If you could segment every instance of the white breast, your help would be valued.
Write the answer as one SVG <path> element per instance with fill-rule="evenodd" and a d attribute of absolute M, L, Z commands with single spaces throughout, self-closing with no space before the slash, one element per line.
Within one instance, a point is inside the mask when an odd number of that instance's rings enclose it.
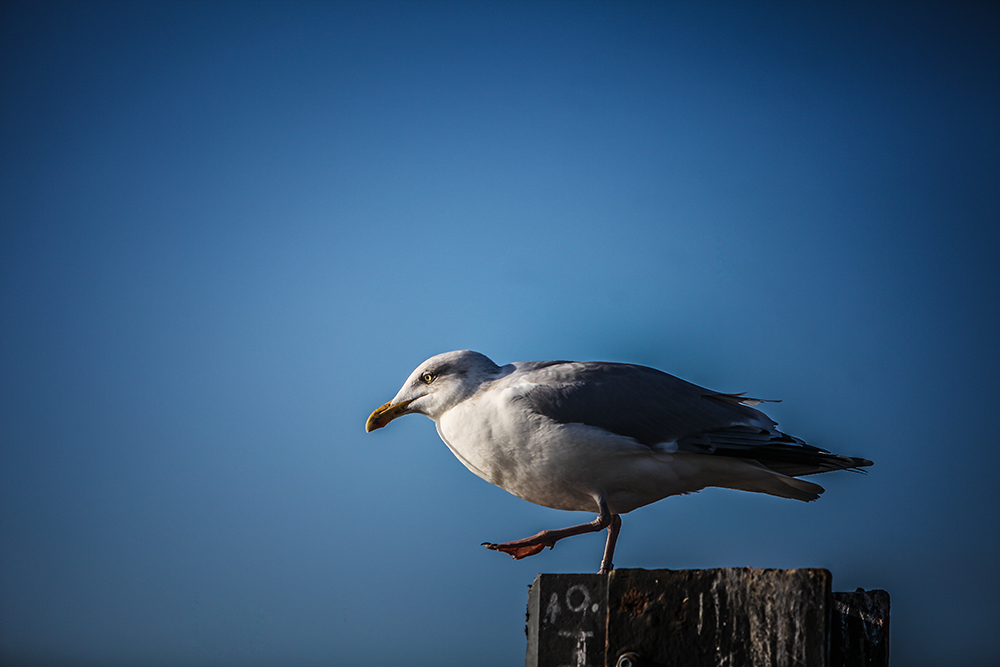
<path fill-rule="evenodd" d="M 601 429 L 579 424 L 558 424 L 543 416 L 529 411 L 517 400 L 516 385 L 504 390 L 477 395 L 445 412 L 437 422 L 438 433 L 458 459 L 478 476 L 530 502 L 562 510 L 598 511 L 597 498 L 603 496 L 616 512 L 625 512 L 669 494 L 689 490 L 671 473 L 670 454 L 657 454 L 628 438 L 611 434 Z"/>

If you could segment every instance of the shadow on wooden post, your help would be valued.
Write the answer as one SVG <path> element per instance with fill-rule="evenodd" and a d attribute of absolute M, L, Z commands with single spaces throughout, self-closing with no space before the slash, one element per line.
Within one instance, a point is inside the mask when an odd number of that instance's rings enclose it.
<path fill-rule="evenodd" d="M 774 570 L 725 568 L 708 570 L 616 570 L 609 574 L 538 574 L 529 592 L 526 667 L 710 667 L 735 666 L 760 667 L 888 667 L 889 595 L 883 591 L 831 593 L 831 574 L 825 569 Z"/>

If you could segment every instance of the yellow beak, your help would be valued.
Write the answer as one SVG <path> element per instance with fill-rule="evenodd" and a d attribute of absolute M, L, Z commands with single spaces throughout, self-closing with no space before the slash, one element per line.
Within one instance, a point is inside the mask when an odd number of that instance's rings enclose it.
<path fill-rule="evenodd" d="M 408 413 L 407 407 L 416 399 L 410 399 L 395 404 L 387 403 L 379 407 L 371 414 L 366 423 L 366 432 L 370 432 L 385 426 L 394 419 Z"/>

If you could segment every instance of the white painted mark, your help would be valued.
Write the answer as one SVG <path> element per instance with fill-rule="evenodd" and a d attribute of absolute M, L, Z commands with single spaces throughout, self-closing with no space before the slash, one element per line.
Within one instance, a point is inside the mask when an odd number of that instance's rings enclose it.
<path fill-rule="evenodd" d="M 578 585 L 571 586 L 566 593 L 565 600 L 567 608 L 571 611 L 579 613 L 584 611 L 590 606 L 591 598 L 588 590 L 582 585 Z M 573 604 L 572 597 L 574 593 L 580 593 L 582 596 L 582 601 L 577 604 Z"/>
<path fill-rule="evenodd" d="M 572 665 L 561 665 L 558 667 L 588 667 L 586 645 L 588 639 L 594 635 L 589 631 L 578 630 L 576 631 L 559 631 L 559 636 L 574 638 L 576 639 L 575 645 L 573 651 Z"/>
<path fill-rule="evenodd" d="M 549 624 L 554 624 L 561 610 L 557 593 L 552 593 L 544 615 L 544 616 Z"/>

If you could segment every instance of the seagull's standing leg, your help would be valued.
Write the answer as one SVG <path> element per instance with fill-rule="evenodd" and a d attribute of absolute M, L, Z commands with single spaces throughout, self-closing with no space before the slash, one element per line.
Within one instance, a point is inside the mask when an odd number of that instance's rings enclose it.
<path fill-rule="evenodd" d="M 613 568 L 613 555 L 618 535 L 620 531 L 622 521 L 619 514 L 612 515 L 610 526 L 608 526 L 608 535 L 604 553 L 600 567 L 599 574 L 608 574 Z"/>
<path fill-rule="evenodd" d="M 602 573 L 610 570 L 613 553 L 621 523 L 619 516 L 611 513 L 604 498 L 598 498 L 600 513 L 594 521 L 578 525 L 560 529 L 542 531 L 530 537 L 514 541 L 499 544 L 483 543 L 486 548 L 503 552 L 510 555 L 515 559 L 521 559 L 541 552 L 546 546 L 553 548 L 556 542 L 567 537 L 591 532 L 595 532 L 608 528 L 609 534 L 601 569 Z"/>

